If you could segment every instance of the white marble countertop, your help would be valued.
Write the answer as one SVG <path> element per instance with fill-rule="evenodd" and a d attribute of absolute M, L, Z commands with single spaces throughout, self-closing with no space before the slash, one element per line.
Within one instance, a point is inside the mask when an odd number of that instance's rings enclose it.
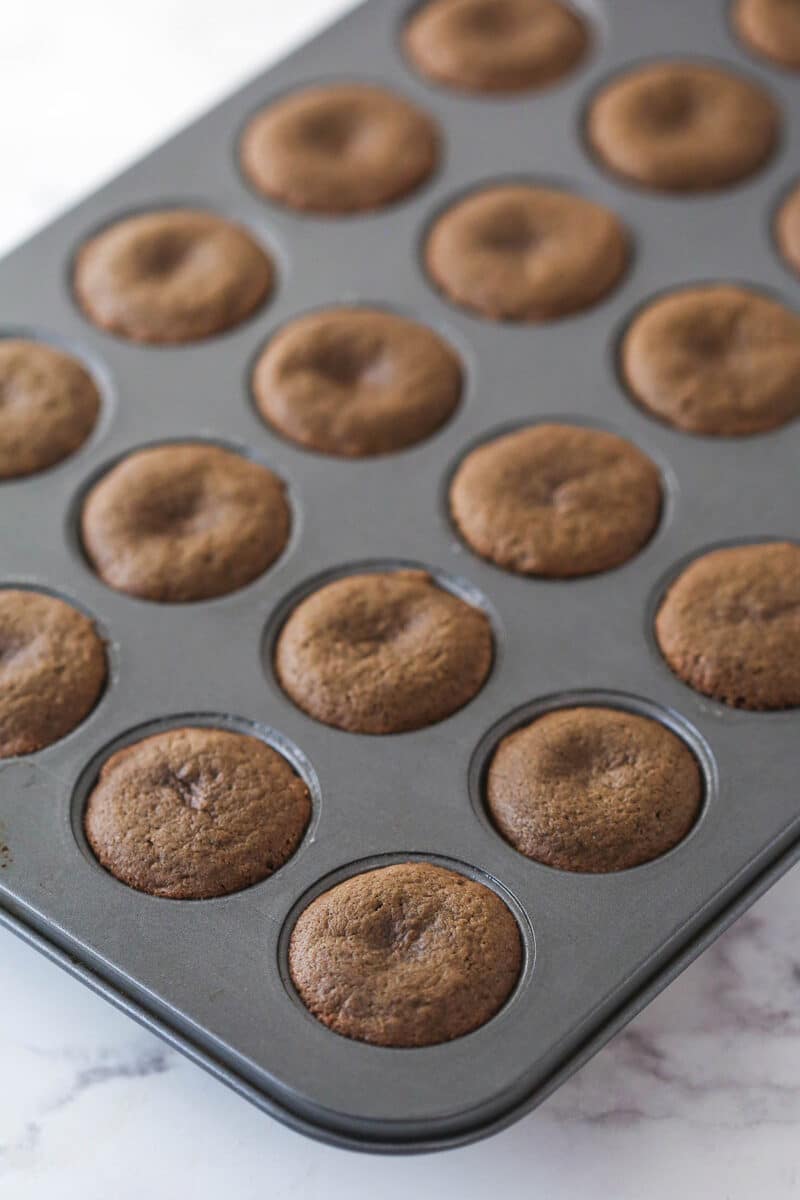
<path fill-rule="evenodd" d="M 189 1195 L 195 1200 L 260 1197 L 451 1196 L 466 1200 L 493 1189 L 557 1200 L 673 1200 L 675 1195 L 782 1200 L 800 1193 L 800 873 L 784 880 L 583 1070 L 535 1113 L 490 1141 L 445 1154 L 391 1160 L 334 1150 L 302 1138 L 265 1117 L 4 931 L 0 932 L 0 1195 L 19 1200 Z M 225 0 L 224 10 L 203 0 L 74 0 L 6 0 L 0 22 L 0 158 L 4 166 L 0 202 L 0 250 L 8 248 L 347 4 L 345 0 Z"/>

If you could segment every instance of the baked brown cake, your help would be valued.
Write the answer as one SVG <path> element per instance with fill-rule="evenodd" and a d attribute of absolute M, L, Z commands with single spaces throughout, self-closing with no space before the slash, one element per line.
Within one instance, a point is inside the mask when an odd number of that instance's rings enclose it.
<path fill-rule="evenodd" d="M 464 706 L 479 691 L 490 671 L 493 652 L 491 625 L 483 612 L 438 586 L 424 570 L 399 570 L 390 572 L 350 575 L 325 585 L 300 602 L 288 618 L 277 640 L 274 665 L 281 685 L 300 708 L 320 722 L 355 733 L 388 734 L 417 729 L 438 722 Z"/>
<path fill-rule="evenodd" d="M 673 426 L 692 433 L 731 436 L 748 435 L 775 428 L 800 415 L 800 316 L 752 289 L 724 284 L 685 288 L 654 300 L 635 318 L 622 343 L 622 372 L 635 399 L 646 409 Z"/>
<path fill-rule="evenodd" d="M 264 303 L 273 287 L 273 266 L 267 254 L 243 227 L 208 211 L 176 208 L 138 214 L 109 225 L 82 246 L 77 257 L 74 276 L 75 293 L 88 318 L 103 329 L 135 341 L 149 343 L 182 343 L 208 338 L 242 322 Z"/>
<path fill-rule="evenodd" d="M 634 68 L 605 86 L 593 101 L 588 117 L 588 135 L 592 148 L 605 165 L 617 173 L 650 189 L 681 192 L 703 191 L 723 187 L 749 176 L 765 163 L 777 144 L 780 122 L 779 111 L 768 93 L 757 83 L 723 68 L 690 61 L 661 61 Z"/>
<path fill-rule="evenodd" d="M 263 194 L 293 208 L 328 214 L 343 214 L 382 208 L 406 195 L 420 185 L 433 171 L 439 159 L 439 134 L 436 122 L 406 99 L 382 88 L 356 82 L 312 86 L 272 102 L 251 120 L 241 140 L 241 164 L 247 178 Z"/>
<path fill-rule="evenodd" d="M 527 857 L 564 870 L 593 873 L 624 870 L 656 858 L 680 842 L 695 823 L 702 803 L 703 785 L 698 761 L 682 740 L 660 723 L 622 710 L 596 707 L 575 707 L 551 711 L 502 739 L 494 755 L 487 776 L 487 803 L 493 821 L 501 835 Z"/>
<path fill-rule="evenodd" d="M 775 229 L 778 245 L 785 258 L 794 271 L 800 274 L 800 186 L 795 186 L 780 207 L 776 220 Z"/>
<path fill-rule="evenodd" d="M 258 577 L 283 550 L 289 537 L 290 513 L 282 481 L 267 468 L 236 453 L 203 443 L 170 443 L 133 452 L 111 469 L 91 490 L 82 509 L 81 529 L 84 548 L 95 570 L 110 587 L 144 599 L 163 602 L 183 602 L 205 600 L 237 590 Z"/>
<path fill-rule="evenodd" d="M 104 688 L 107 676 L 107 663 L 104 645 L 90 619 L 67 603 L 52 596 L 28 590 L 0 589 L 0 758 L 35 752 L 62 738 L 79 724 L 94 708 Z"/>
<path fill-rule="evenodd" d="M 800 69 L 800 4 L 795 0 L 737 0 L 733 12 L 734 27 L 744 42 L 753 50 L 785 68 L 796 70 Z"/>
<path fill-rule="evenodd" d="M 51 467 L 76 451 L 92 433 L 100 410 L 100 395 L 91 374 L 75 358 L 40 342 L 14 338 L 0 339 L 0 479 L 25 476 Z"/>
<path fill-rule="evenodd" d="M 176 899 L 200 899 L 232 893 L 267 878 L 295 854 L 312 814 L 308 788 L 285 759 L 258 738 L 217 728 L 171 728 L 116 751 L 104 764 L 86 805 L 84 824 L 87 840 L 102 866 L 127 885 L 148 894 Z"/>
<path fill-rule="evenodd" d="M 694 560 L 669 588 L 656 617 L 655 631 L 659 646 L 669 666 L 690 687 L 728 705 L 753 710 L 781 709 L 800 706 L 800 546 L 786 542 L 768 542 L 715 550 Z"/>
<path fill-rule="evenodd" d="M 494 320 L 545 321 L 569 315 L 595 304 L 621 279 L 629 257 L 627 234 L 617 217 L 607 209 L 578 195 L 550 188 L 523 184 L 510 184 L 484 188 L 457 202 L 436 221 L 428 237 L 425 252 L 426 267 L 440 290 L 457 304 Z"/>
<path fill-rule="evenodd" d="M 662 497 L 660 475 L 654 464 L 630 442 L 606 432 L 574 425 L 540 424 L 509 433 L 477 447 L 462 460 L 450 487 L 450 509 L 455 524 L 473 551 L 507 570 L 527 574 L 565 578 L 594 573 L 616 567 L 637 553 L 652 536 L 660 516 Z"/>
<path fill-rule="evenodd" d="M 353 457 L 383 454 L 403 449 L 429 436 L 451 417 L 459 402 L 462 382 L 460 362 L 450 347 L 429 328 L 388 312 L 371 309 L 341 307 L 314 312 L 292 321 L 269 342 L 256 366 L 252 382 L 259 413 L 283 435 L 308 448 L 328 454 Z"/>
<path fill-rule="evenodd" d="M 315 1017 L 339 1035 L 384 1046 L 408 1047 L 433 1045 L 467 1034 L 493 1017 L 507 1000 L 518 979 L 523 960 L 518 924 L 505 903 L 489 888 L 458 873 L 426 862 L 408 862 L 365 872 L 345 880 L 311 902 L 298 919 L 290 938 L 289 969 L 298 994 Z"/>
<path fill-rule="evenodd" d="M 569 5 L 558 0 L 430 0 L 416 11 L 406 27 L 404 41 L 409 58 L 421 73 L 440 83 L 460 89 L 479 92 L 515 92 L 550 85 L 569 73 L 584 58 L 590 39 L 586 23 Z"/>

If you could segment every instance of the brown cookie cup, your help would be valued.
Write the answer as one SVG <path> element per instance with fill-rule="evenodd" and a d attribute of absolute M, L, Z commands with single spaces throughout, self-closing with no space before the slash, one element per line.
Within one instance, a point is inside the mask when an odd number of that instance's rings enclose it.
<path fill-rule="evenodd" d="M 770 542 L 732 547 L 709 552 L 694 560 L 669 587 L 655 619 L 655 634 L 663 656 L 674 673 L 694 690 L 728 705 L 751 710 L 777 710 L 800 706 L 800 546 L 787 542 Z"/>
<path fill-rule="evenodd" d="M 746 436 L 777 428 L 800 415 L 800 317 L 782 305 L 750 289 L 736 285 L 716 284 L 681 289 L 651 301 L 635 318 L 624 337 L 621 350 L 621 366 L 624 379 L 636 403 L 661 420 L 688 433 L 719 436 Z"/>
<path fill-rule="evenodd" d="M 0 759 L 36 752 L 65 736 L 84 720 L 96 705 L 105 687 L 108 672 L 105 646 L 90 619 L 67 603 L 50 595 L 27 590 L 0 589 Z"/>
<path fill-rule="evenodd" d="M 322 723 L 351 732 L 376 735 L 412 731 L 445 719 L 469 702 L 481 688 L 491 669 L 493 650 L 491 626 L 486 614 L 437 585 L 424 570 L 398 570 L 387 572 L 351 575 L 326 584 L 299 602 L 283 626 L 275 648 L 275 671 L 282 687 L 301 710 Z"/>
<path fill-rule="evenodd" d="M 459 404 L 462 384 L 461 363 L 450 347 L 429 328 L 393 314 L 373 309 L 341 307 L 312 313 L 288 323 L 268 344 L 254 368 L 253 387 L 257 407 L 262 417 L 284 436 L 309 449 L 342 457 L 362 457 L 396 452 L 429 437 L 451 417 Z"/>
<path fill-rule="evenodd" d="M 76 452 L 92 434 L 100 411 L 100 394 L 92 376 L 77 359 L 40 342 L 14 338 L 0 340 L 0 479 L 18 478 L 46 470 Z"/>
<path fill-rule="evenodd" d="M 295 853 L 310 820 L 311 803 L 307 787 L 284 758 L 258 738 L 221 729 L 188 727 L 165 730 L 115 752 L 104 764 L 86 805 L 83 824 L 89 845 L 104 868 L 128 886 L 154 896 L 194 900 L 226 895 L 259 882 L 280 868 Z"/>
<path fill-rule="evenodd" d="M 780 205 L 775 222 L 775 234 L 778 247 L 787 263 L 795 273 L 800 274 L 800 185 L 796 185 Z"/>
<path fill-rule="evenodd" d="M 800 7 L 792 0 L 737 0 L 733 10 L 733 27 L 747 47 L 781 67 L 791 70 L 800 70 Z"/>
<path fill-rule="evenodd" d="M 726 69 L 697 62 L 675 60 L 654 62 L 631 70 L 608 83 L 595 97 L 590 107 L 587 126 L 588 141 L 598 159 L 613 172 L 644 187 L 669 192 L 701 192 L 729 186 L 755 173 L 768 159 L 777 145 L 781 114 L 769 94 L 760 85 Z"/>
<path fill-rule="evenodd" d="M 452 88 L 481 93 L 511 93 L 542 88 L 554 84 L 575 69 L 585 56 L 590 40 L 588 25 L 570 5 L 554 0 L 428 0 L 414 14 L 404 30 L 404 45 L 408 58 L 420 73 L 436 82 Z"/>
<path fill-rule="evenodd" d="M 85 243 L 78 252 L 74 273 L 74 291 L 88 319 L 101 328 L 132 341 L 154 344 L 175 344 L 201 340 L 219 334 L 243 322 L 265 302 L 273 288 L 274 271 L 270 258 L 245 228 L 208 211 L 176 208 L 142 213 L 111 224 Z"/>
<path fill-rule="evenodd" d="M 416 860 L 355 875 L 314 899 L 298 918 L 290 939 L 289 965 L 292 981 L 305 1005 L 318 1020 L 339 1035 L 381 1046 L 420 1047 L 449 1041 L 475 1030 L 493 1017 L 506 1002 L 518 981 L 523 959 L 519 926 L 505 903 L 489 888 L 454 871 Z"/>
<path fill-rule="evenodd" d="M 655 720 L 617 709 L 597 707 L 578 707 L 553 710 L 503 738 L 493 756 L 487 776 L 486 797 L 490 816 L 501 835 L 525 856 L 552 867 L 573 872 L 602 873 L 628 869 L 660 856 L 682 841 L 697 820 L 703 800 L 702 775 L 695 756 L 678 736 Z"/>
<path fill-rule="evenodd" d="M 580 426 L 543 424 L 511 432 L 479 446 L 465 457 L 452 479 L 449 497 L 451 515 L 458 530 L 473 551 L 506 570 L 522 574 L 564 579 L 604 571 L 620 565 L 640 551 L 656 530 L 662 506 L 661 478 L 657 466 L 630 442 L 606 432 Z"/>
<path fill-rule="evenodd" d="M 629 244 L 626 231 L 616 216 L 604 207 L 574 194 L 550 188 L 524 184 L 508 184 L 484 188 L 455 203 L 435 221 L 425 245 L 425 265 L 436 286 L 454 303 L 492 320 L 545 322 L 577 313 L 597 303 L 620 281 L 629 261 Z"/>
<path fill-rule="evenodd" d="M 242 169 L 249 182 L 263 195 L 297 210 L 333 215 L 381 209 L 412 192 L 432 174 L 439 161 L 440 137 L 435 121 L 402 97 L 382 88 L 358 83 L 342 83 L 309 87 L 274 101 L 251 119 L 241 139 L 240 158 Z"/>
<path fill-rule="evenodd" d="M 231 451 L 203 443 L 170 443 L 134 452 L 123 459 L 97 482 L 86 497 L 81 516 L 81 534 L 86 555 L 99 576 L 112 588 L 143 599 L 165 603 L 203 601 L 235 591 L 260 576 L 285 548 L 290 532 L 290 512 L 282 481 L 264 466 Z"/>

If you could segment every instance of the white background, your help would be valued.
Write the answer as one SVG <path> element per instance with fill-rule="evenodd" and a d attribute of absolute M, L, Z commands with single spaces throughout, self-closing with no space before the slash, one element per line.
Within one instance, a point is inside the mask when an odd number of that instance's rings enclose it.
<path fill-rule="evenodd" d="M 800 877 L 796 872 L 782 883 L 543 1108 L 488 1142 L 445 1154 L 392 1160 L 346 1153 L 313 1144 L 266 1118 L 50 965 L 9 934 L 0 931 L 0 1198 L 48 1200 L 189 1196 L 193 1200 L 301 1197 L 476 1198 L 490 1192 L 564 1200 L 672 1200 L 679 1195 L 724 1200 L 796 1197 L 800 1189 Z M 345 7 L 341 0 L 0 0 L 0 250 L 8 248 Z"/>

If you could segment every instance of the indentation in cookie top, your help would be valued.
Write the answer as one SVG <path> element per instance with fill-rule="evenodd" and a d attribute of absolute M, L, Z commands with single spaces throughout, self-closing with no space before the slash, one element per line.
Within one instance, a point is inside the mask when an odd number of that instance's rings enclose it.
<path fill-rule="evenodd" d="M 457 202 L 437 219 L 428 237 L 425 252 L 426 265 L 436 285 L 454 302 L 494 320 L 547 321 L 585 309 L 600 300 L 619 280 L 627 265 L 629 254 L 627 233 L 615 215 L 600 205 L 564 191 L 518 183 L 484 188 Z"/>
<path fill-rule="evenodd" d="M 310 87 L 274 101 L 250 121 L 241 140 L 241 162 L 245 175 L 260 192 L 291 207 L 327 214 L 347 213 L 380 208 L 411 192 L 431 174 L 439 159 L 439 133 L 435 121 L 404 98 L 382 88 L 355 82 Z"/>
<path fill-rule="evenodd" d="M 608 83 L 592 102 L 588 122 L 588 138 L 595 152 L 610 169 L 646 187 L 669 191 L 701 191 L 727 186 L 749 175 L 762 166 L 777 144 L 781 115 L 768 93 L 760 85 L 722 68 L 688 61 L 663 61 L 636 68 Z"/>
<path fill-rule="evenodd" d="M 27 590 L 0 589 L 0 758 L 35 752 L 66 735 L 88 715 L 98 702 L 107 678 L 107 663 L 104 645 L 90 619 L 67 603 L 52 596 Z"/>
<path fill-rule="evenodd" d="M 671 585 L 656 616 L 655 633 L 662 652 L 671 669 L 692 688 L 729 705 L 752 710 L 770 710 L 800 706 L 800 546 L 787 542 L 772 542 L 717 549 L 694 560 Z"/>
<path fill-rule="evenodd" d="M 0 479 L 25 476 L 53 466 L 76 451 L 90 435 L 96 423 L 100 408 L 100 393 L 90 374 L 77 359 L 40 342 L 16 338 L 0 339 Z"/>
<path fill-rule="evenodd" d="M 110 470 L 90 491 L 82 510 L 81 529 L 84 548 L 97 573 L 113 588 L 149 600 L 165 602 L 197 601 L 226 594 L 246 585 L 263 572 L 283 550 L 289 537 L 290 513 L 283 483 L 268 468 L 230 451 L 202 443 L 174 443 L 133 452 Z"/>
<path fill-rule="evenodd" d="M 451 416 L 460 401 L 461 370 L 458 358 L 446 343 L 428 328 L 390 313 L 366 308 L 338 308 L 315 312 L 291 322 L 270 341 L 255 367 L 253 384 L 257 405 L 261 415 L 287 437 L 309 448 L 330 454 L 353 457 L 388 453 L 405 448 L 432 434 Z"/>
<path fill-rule="evenodd" d="M 450 510 L 456 526 L 474 551 L 505 569 L 526 574 L 566 578 L 611 569 L 636 554 L 651 537 L 660 517 L 662 498 L 660 476 L 655 464 L 631 443 L 607 432 L 571 425 L 543 424 L 509 433 L 477 447 L 465 457 L 454 477 L 450 489 Z"/>
<path fill-rule="evenodd" d="M 737 0 L 733 12 L 733 24 L 738 34 L 750 48 L 783 67 L 795 70 L 800 69 L 800 4 L 795 0 Z"/>
<path fill-rule="evenodd" d="M 338 1034 L 379 1045 L 401 1047 L 425 1046 L 451 1040 L 477 1028 L 497 1013 L 514 989 L 522 966 L 522 946 L 518 924 L 503 900 L 491 889 L 456 872 L 425 862 L 407 862 L 354 875 L 313 900 L 298 918 L 290 939 L 289 963 L 292 980 L 303 1001 L 316 1018 Z"/>
<path fill-rule="evenodd" d="M 86 803 L 84 826 L 88 842 L 102 865 L 125 884 L 149 894 L 177 899 L 200 899 L 232 893 L 268 877 L 291 857 L 299 845 L 312 813 L 308 788 L 285 759 L 258 738 L 222 729 L 185 727 L 165 730 L 115 752 L 104 764 Z"/>
<path fill-rule="evenodd" d="M 210 337 L 240 323 L 264 303 L 272 290 L 274 273 L 271 260 L 252 236 L 242 227 L 210 212 L 179 208 L 141 213 L 112 224 L 82 245 L 76 260 L 74 283 L 77 299 L 91 321 L 117 335 L 147 343 L 183 343 Z"/>
<path fill-rule="evenodd" d="M 359 114 L 355 109 L 343 107 L 327 112 L 312 110 L 306 119 L 299 121 L 297 125 L 298 139 L 305 142 L 309 148 L 321 154 L 337 157 L 343 154 L 354 153 L 354 142 L 365 133 L 365 123 L 359 119 Z"/>
<path fill-rule="evenodd" d="M 280 632 L 275 651 L 275 669 L 281 685 L 300 708 L 319 721 L 354 733 L 385 734 L 413 730 L 440 721 L 465 705 L 479 691 L 490 671 L 493 651 L 492 627 L 484 613 L 442 588 L 423 570 L 401 570 L 348 576 L 321 587 L 297 605 Z"/>
<path fill-rule="evenodd" d="M 661 419 L 687 432 L 736 437 L 772 429 L 800 415 L 800 316 L 771 299 L 745 287 L 721 284 L 685 288 L 654 300 L 634 319 L 622 343 L 622 369 L 626 381 L 636 401 Z"/>
<path fill-rule="evenodd" d="M 775 223 L 775 233 L 779 248 L 789 265 L 796 273 L 800 274 L 800 185 L 796 185 L 780 206 Z"/>
<path fill-rule="evenodd" d="M 597 873 L 631 868 L 665 853 L 684 838 L 698 818 L 703 796 L 702 776 L 695 756 L 678 736 L 655 720 L 613 708 L 577 707 L 553 710 L 503 738 L 493 756 L 487 776 L 486 800 L 492 820 L 503 837 L 528 857 L 562 870 Z"/>
<path fill-rule="evenodd" d="M 584 57 L 590 41 L 587 24 L 568 4 L 553 0 L 431 0 L 419 8 L 408 24 L 404 36 L 406 50 L 412 62 L 422 74 L 451 87 L 480 92 L 513 92 L 547 86 L 567 75 Z"/>

